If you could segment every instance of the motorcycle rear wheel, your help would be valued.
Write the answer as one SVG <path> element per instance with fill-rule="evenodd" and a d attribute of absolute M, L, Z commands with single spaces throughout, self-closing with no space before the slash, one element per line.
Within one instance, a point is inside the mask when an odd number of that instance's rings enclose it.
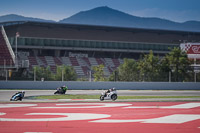
<path fill-rule="evenodd" d="M 101 95 L 100 97 L 100 101 L 103 101 L 104 100 L 104 96 Z"/>
<path fill-rule="evenodd" d="M 117 95 L 115 94 L 114 93 L 111 97 L 111 98 L 114 102 L 117 98 Z"/>

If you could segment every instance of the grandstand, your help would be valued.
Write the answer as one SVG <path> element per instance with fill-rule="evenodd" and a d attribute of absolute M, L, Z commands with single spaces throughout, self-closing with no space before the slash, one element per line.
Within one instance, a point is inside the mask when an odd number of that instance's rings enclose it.
<path fill-rule="evenodd" d="M 22 68 L 26 68 L 31 71 L 34 66 L 38 66 L 45 67 L 49 66 L 52 72 L 56 73 L 56 67 L 62 65 L 72 66 L 75 70 L 79 78 L 80 77 L 87 77 L 92 67 L 102 64 L 105 66 L 104 73 L 107 77 L 122 63 L 124 58 L 129 58 L 138 59 L 142 54 L 149 53 L 149 50 L 153 50 L 154 54 L 162 56 L 169 52 L 169 48 L 179 47 L 180 43 L 187 42 L 200 42 L 200 33 L 196 32 L 173 31 L 145 29 L 129 28 L 100 26 L 80 25 L 72 24 L 52 23 L 36 22 L 24 21 L 20 21 L 18 22 L 10 22 L 0 23 L 2 27 L 0 38 L 1 54 L 0 61 L 0 66 L 11 66 L 18 66 Z M 16 38 L 17 38 L 17 49 L 18 53 L 16 59 L 13 51 L 16 51 Z M 16 37 L 16 33 L 21 34 L 17 37 Z M 17 64 L 15 62 L 17 58 Z"/>

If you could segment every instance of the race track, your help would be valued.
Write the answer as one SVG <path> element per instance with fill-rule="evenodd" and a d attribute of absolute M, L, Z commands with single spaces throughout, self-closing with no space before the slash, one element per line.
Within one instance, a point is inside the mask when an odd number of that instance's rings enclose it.
<path fill-rule="evenodd" d="M 97 103 L 0 103 L 0 133 L 58 133 L 126 133 L 161 133 L 200 133 L 200 102 L 128 102 L 102 103 Z"/>
<path fill-rule="evenodd" d="M 193 91 L 195 90 L 188 91 L 190 90 L 184 91 L 175 91 L 169 90 L 165 91 L 161 90 L 162 91 L 156 90 L 119 90 L 117 91 L 119 96 L 200 96 L 200 91 Z M 56 90 L 25 90 L 25 97 L 30 96 L 48 95 L 53 95 L 55 91 Z M 20 90 L 0 90 L 0 102 L 9 102 L 10 99 L 12 95 L 19 91 Z M 100 95 L 103 90 L 69 90 L 68 89 L 67 94 L 81 94 L 96 95 Z M 26 102 L 30 102 L 30 100 L 25 99 L 22 101 Z M 193 99 L 196 100 L 200 100 L 199 98 L 197 99 Z M 192 98 L 191 100 L 193 100 Z"/>

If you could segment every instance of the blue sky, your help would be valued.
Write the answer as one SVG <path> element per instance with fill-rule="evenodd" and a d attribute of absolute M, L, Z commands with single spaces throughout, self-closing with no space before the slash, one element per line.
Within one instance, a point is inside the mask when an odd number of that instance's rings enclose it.
<path fill-rule="evenodd" d="M 0 5 L 0 16 L 10 14 L 15 14 L 22 15 L 28 17 L 34 17 L 46 19 L 53 20 L 57 21 L 68 17 L 78 12 L 88 10 L 96 7 L 103 6 L 107 6 L 114 9 L 133 15 L 143 17 L 157 17 L 166 19 L 178 22 L 182 22 L 191 20 L 195 20 L 200 21 L 200 0 L 0 0 L 1 4 Z"/>

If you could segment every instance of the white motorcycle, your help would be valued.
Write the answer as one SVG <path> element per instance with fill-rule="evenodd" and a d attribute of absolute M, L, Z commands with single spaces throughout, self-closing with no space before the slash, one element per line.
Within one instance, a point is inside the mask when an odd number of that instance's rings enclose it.
<path fill-rule="evenodd" d="M 111 100 L 115 101 L 117 98 L 117 91 L 115 90 L 113 91 L 112 91 L 108 93 L 105 92 L 107 91 L 102 92 L 101 97 L 100 95 L 100 99 L 101 101 L 106 100 Z"/>

